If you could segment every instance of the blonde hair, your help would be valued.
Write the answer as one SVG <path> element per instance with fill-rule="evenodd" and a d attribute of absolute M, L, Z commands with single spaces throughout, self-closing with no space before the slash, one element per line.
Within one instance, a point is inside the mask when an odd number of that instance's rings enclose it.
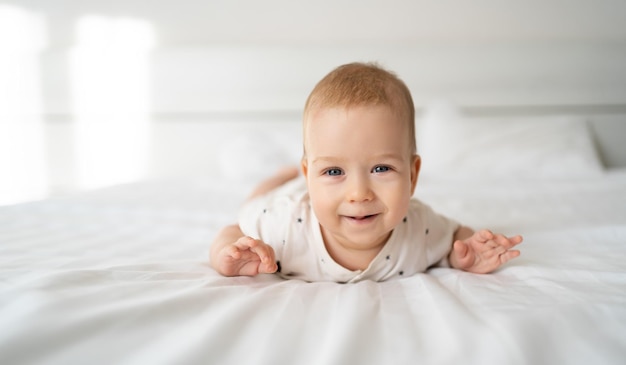
<path fill-rule="evenodd" d="M 377 105 L 386 105 L 402 120 L 406 122 L 408 129 L 409 146 L 413 154 L 416 153 L 415 130 L 415 111 L 413 101 L 409 90 L 405 83 L 394 74 L 373 63 L 350 63 L 338 67 L 332 71 L 319 81 L 310 94 L 305 104 L 303 116 L 303 131 L 306 135 L 306 123 L 310 114 L 323 108 Z"/>

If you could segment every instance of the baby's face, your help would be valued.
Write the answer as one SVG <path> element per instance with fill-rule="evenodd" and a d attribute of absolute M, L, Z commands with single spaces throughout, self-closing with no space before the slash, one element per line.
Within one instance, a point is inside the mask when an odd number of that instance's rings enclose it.
<path fill-rule="evenodd" d="M 360 107 L 322 109 L 309 116 L 306 125 L 305 141 L 306 156 L 303 160 L 303 170 L 306 176 L 312 206 L 321 226 L 326 245 L 352 250 L 376 250 L 383 246 L 392 231 L 405 217 L 416 182 L 420 164 L 419 157 L 413 155 L 410 147 L 407 125 L 386 106 L 358 106 Z"/>

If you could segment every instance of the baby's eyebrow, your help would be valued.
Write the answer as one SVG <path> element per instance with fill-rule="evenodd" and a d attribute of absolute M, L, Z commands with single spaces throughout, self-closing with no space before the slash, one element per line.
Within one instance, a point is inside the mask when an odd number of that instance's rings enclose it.
<path fill-rule="evenodd" d="M 329 163 L 327 162 L 334 163 L 339 163 L 347 161 L 347 159 L 346 158 L 330 156 L 321 156 L 313 159 L 312 162 L 314 164 L 320 162 L 324 162 Z"/>
<path fill-rule="evenodd" d="M 373 156 L 372 159 L 375 160 L 384 160 L 391 159 L 395 160 L 402 161 L 405 159 L 404 156 L 400 155 L 396 153 L 384 153 L 382 154 Z"/>
<path fill-rule="evenodd" d="M 336 164 L 343 163 L 347 162 L 349 159 L 343 157 L 331 156 L 320 156 L 312 159 L 312 164 L 319 163 L 332 163 Z M 369 160 L 373 161 L 388 160 L 404 161 L 405 159 L 400 155 L 396 153 L 382 153 L 384 154 L 375 155 L 370 157 Z"/>

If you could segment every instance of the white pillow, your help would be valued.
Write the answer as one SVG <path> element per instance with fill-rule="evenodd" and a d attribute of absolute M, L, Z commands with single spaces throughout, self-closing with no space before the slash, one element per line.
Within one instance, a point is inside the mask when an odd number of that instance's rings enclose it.
<path fill-rule="evenodd" d="M 421 122 L 418 137 L 418 150 L 422 158 L 422 175 L 439 179 L 495 178 L 500 179 L 582 178 L 601 175 L 603 169 L 586 122 L 583 118 L 566 116 L 520 117 L 498 118 L 466 118 L 455 107 L 445 104 L 437 104 L 428 108 Z"/>

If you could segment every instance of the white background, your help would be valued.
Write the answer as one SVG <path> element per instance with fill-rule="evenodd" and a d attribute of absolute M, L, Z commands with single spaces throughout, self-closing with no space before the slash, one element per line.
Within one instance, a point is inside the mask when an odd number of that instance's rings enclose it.
<path fill-rule="evenodd" d="M 432 100 L 451 100 L 470 114 L 581 114 L 603 119 L 611 128 L 599 131 L 601 140 L 616 144 L 606 148 L 604 159 L 611 166 L 626 165 L 626 153 L 621 145 L 626 107 L 626 3 L 622 1 L 539 1 L 489 0 L 471 1 L 354 1 L 252 1 L 31 0 L 27 1 L 0 1 L 0 204 L 145 179 L 208 176 L 219 167 L 219 155 L 243 127 L 297 128 L 302 104 L 315 82 L 335 66 L 350 61 L 376 61 L 398 73 L 410 86 L 419 112 Z"/>

